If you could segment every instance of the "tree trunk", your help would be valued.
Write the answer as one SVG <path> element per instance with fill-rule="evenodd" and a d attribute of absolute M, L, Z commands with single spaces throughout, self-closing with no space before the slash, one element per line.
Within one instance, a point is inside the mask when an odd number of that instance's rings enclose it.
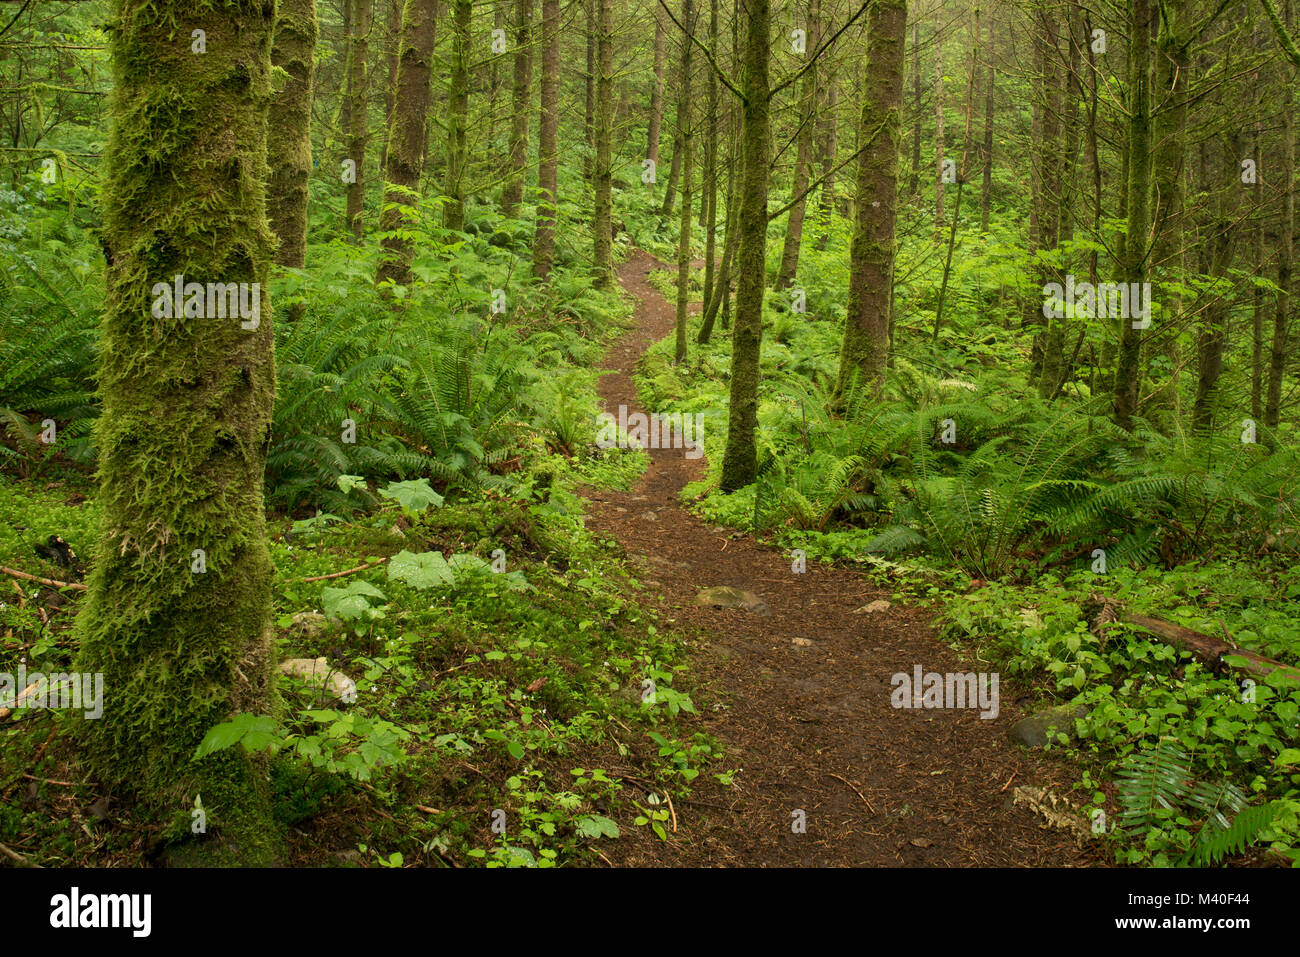
<path fill-rule="evenodd" d="M 410 285 L 414 251 L 409 240 L 390 234 L 411 226 L 417 215 L 418 198 L 428 140 L 427 122 L 431 90 L 431 62 L 436 36 L 437 0 L 406 0 L 399 34 L 397 84 L 392 126 L 388 137 L 385 204 L 381 219 L 381 229 L 386 234 L 381 241 L 381 258 L 376 277 L 378 283 L 390 280 L 399 285 Z"/>
<path fill-rule="evenodd" d="M 755 481 L 757 470 L 756 433 L 763 302 L 765 285 L 768 187 L 770 158 L 770 0 L 748 0 L 742 5 L 747 15 L 742 90 L 744 94 L 741 152 L 742 166 L 739 215 L 738 278 L 733 338 L 727 439 L 720 482 L 722 490 L 730 493 Z"/>
<path fill-rule="evenodd" d="M 1224 356 L 1231 299 L 1228 292 L 1215 290 L 1209 303 L 1204 310 L 1198 338 L 1198 377 L 1193 409 L 1193 430 L 1204 433 L 1211 429 Z M 1225 278 L 1232 264 L 1235 248 L 1237 209 L 1229 197 L 1238 187 L 1229 187 L 1226 192 L 1221 185 L 1217 220 L 1214 224 L 1213 243 L 1209 275 L 1215 279 Z M 1241 147 L 1239 135 L 1234 134 L 1228 137 L 1226 160 L 1218 164 L 1217 182 L 1228 180 L 1237 172 Z"/>
<path fill-rule="evenodd" d="M 837 386 L 838 401 L 842 403 L 856 387 L 874 396 L 880 393 L 890 349 L 890 320 L 895 249 L 895 223 L 897 199 L 897 159 L 900 135 L 906 16 L 906 0 L 881 0 L 869 10 L 866 72 L 861 111 L 859 139 L 871 136 L 874 125 L 883 122 L 883 127 L 859 155 L 857 180 L 856 227 L 850 255 L 849 296 Z"/>
<path fill-rule="evenodd" d="M 268 156 L 270 171 L 267 187 L 267 209 L 272 230 L 280 239 L 276 260 L 282 266 L 304 268 L 309 176 L 312 167 L 310 125 L 315 47 L 318 35 L 314 0 L 281 0 L 276 17 L 272 62 L 290 75 L 271 103 L 268 133 Z"/>
<path fill-rule="evenodd" d="M 912 111 L 913 115 L 912 158 L 912 165 L 908 191 L 909 196 L 918 198 L 920 190 L 920 173 L 922 162 L 922 94 L 920 44 L 920 19 L 919 9 L 913 23 L 912 79 L 913 83 Z"/>
<path fill-rule="evenodd" d="M 542 0 L 543 34 L 544 40 L 540 96 L 539 157 L 539 198 L 533 246 L 533 275 L 539 279 L 548 277 L 553 266 L 558 192 L 558 140 L 560 39 L 559 30 L 560 0 Z"/>
<path fill-rule="evenodd" d="M 1263 413 L 1265 298 L 1263 288 L 1257 285 L 1253 287 L 1252 330 L 1251 391 L 1251 416 L 1257 422 L 1262 421 Z M 1266 262 L 1264 247 L 1263 208 L 1263 178 L 1261 169 L 1261 144 L 1263 125 L 1261 121 L 1256 121 L 1253 144 L 1253 158 L 1256 168 L 1256 175 L 1252 190 L 1253 215 L 1255 219 L 1252 230 L 1253 246 L 1253 259 L 1256 275 L 1263 275 Z"/>
<path fill-rule="evenodd" d="M 995 34 L 995 18 L 990 16 L 988 34 L 984 124 L 983 135 L 980 233 L 988 233 L 991 206 L 991 185 L 993 162 L 995 83 L 995 74 L 993 61 Z"/>
<path fill-rule="evenodd" d="M 1269 364 L 1265 411 L 1265 440 L 1270 450 L 1276 447 L 1275 430 L 1280 423 L 1281 397 L 1289 333 L 1294 242 L 1296 233 L 1295 198 L 1297 156 L 1293 90 L 1298 75 L 1295 69 L 1282 65 L 1282 165 L 1280 234 L 1277 258 L 1277 297 Z M 1292 24 L 1291 4 L 1288 0 L 1282 9 L 1282 27 Z"/>
<path fill-rule="evenodd" d="M 593 263 L 598 287 L 608 286 L 613 279 L 612 258 L 612 147 L 613 104 L 612 97 L 613 75 L 613 0 L 595 0 L 598 6 L 597 37 L 596 131 L 595 170 L 595 204 L 593 248 Z"/>
<path fill-rule="evenodd" d="M 659 145 L 663 116 L 663 101 L 666 54 L 666 36 L 663 13 L 656 3 L 654 7 L 655 29 L 653 45 L 653 68 L 654 78 L 650 108 L 650 116 L 648 124 L 646 157 L 651 160 L 657 169 L 659 159 Z"/>
<path fill-rule="evenodd" d="M 368 133 L 369 35 L 371 28 L 372 0 L 352 0 L 352 36 L 349 69 L 349 118 L 348 157 L 354 168 L 354 182 L 348 185 L 346 215 L 350 231 L 358 241 L 364 233 L 363 209 L 364 205 L 365 161 Z"/>
<path fill-rule="evenodd" d="M 666 220 L 672 216 L 674 208 L 680 175 L 682 155 L 682 136 L 680 126 L 680 117 L 677 118 L 678 128 L 674 138 L 669 177 L 665 189 L 665 195 L 660 211 L 660 218 Z"/>
<path fill-rule="evenodd" d="M 98 720 L 77 721 L 82 770 L 114 790 L 122 805 L 163 823 L 187 814 L 199 795 L 210 812 L 208 838 L 176 848 L 170 863 L 267 866 L 279 863 L 280 841 L 272 813 L 267 761 L 235 746 L 193 762 L 194 751 L 209 729 L 239 713 L 274 714 L 271 595 L 274 572 L 267 548 L 263 493 L 275 379 L 270 303 L 265 291 L 273 249 L 265 202 L 268 105 L 271 101 L 272 3 L 207 5 L 201 12 L 182 0 L 118 0 L 110 40 L 114 79 L 102 198 L 106 285 L 99 357 L 99 540 L 85 604 L 77 616 L 78 670 L 101 675 L 111 703 Z M 202 292 L 207 283 L 230 284 L 240 309 L 217 313 L 229 296 Z M 199 69 L 188 38 L 198 28 L 207 32 L 207 49 Z M 195 284 L 189 296 L 175 294 L 176 283 Z"/>
<path fill-rule="evenodd" d="M 683 149 L 682 172 L 682 194 L 677 261 L 677 288 L 674 362 L 680 364 L 687 359 L 687 323 L 690 294 L 693 140 L 691 99 L 693 43 L 684 39 L 682 43 L 681 69 L 682 81 L 680 86 L 677 112 L 679 131 Z M 685 29 L 693 33 L 694 29 L 695 10 L 693 0 L 683 0 L 682 23 Z"/>
<path fill-rule="evenodd" d="M 706 306 L 711 300 L 716 267 L 717 185 L 718 124 L 719 90 L 717 79 L 712 70 L 708 70 L 708 90 L 706 128 L 705 163 L 703 189 L 706 211 L 704 227 L 705 231 L 705 266 L 702 296 L 702 303 Z M 719 35 L 718 10 L 718 0 L 710 0 L 710 47 L 717 50 Z"/>
<path fill-rule="evenodd" d="M 1148 0 L 1130 0 L 1129 41 L 1128 139 L 1127 226 L 1123 257 L 1124 279 L 1131 287 L 1147 282 L 1147 238 L 1150 228 L 1150 201 L 1152 146 L 1150 107 L 1150 41 L 1152 9 Z M 1126 430 L 1131 430 L 1140 392 L 1140 361 L 1143 336 L 1132 318 L 1126 317 L 1120 321 L 1121 336 L 1114 386 L 1114 413 L 1116 423 Z"/>
<path fill-rule="evenodd" d="M 528 162 L 528 148 L 531 117 L 532 37 L 533 0 L 515 0 L 515 48 L 513 90 L 513 112 L 509 161 L 510 165 L 509 178 L 503 188 L 501 202 L 503 216 L 507 218 L 517 218 L 522 199 Z"/>
<path fill-rule="evenodd" d="M 835 205 L 835 168 L 837 160 L 838 140 L 838 90 L 837 77 L 832 74 L 826 82 L 826 104 L 822 114 L 822 123 L 820 149 L 822 156 L 822 183 L 817 216 L 822 226 L 817 241 L 817 249 L 823 250 L 830 237 L 830 217 Z"/>
<path fill-rule="evenodd" d="M 450 230 L 463 230 L 465 225 L 465 172 L 468 161 L 467 137 L 472 0 L 453 0 L 453 36 L 451 70 L 449 79 L 447 160 L 445 192 L 450 198 L 443 208 L 443 225 Z"/>
<path fill-rule="evenodd" d="M 784 289 L 793 283 L 796 275 L 801 245 L 807 198 L 799 194 L 807 192 L 816 128 L 817 90 L 817 66 L 815 62 L 804 75 L 800 104 L 799 129 L 797 136 L 796 159 L 792 185 L 794 204 L 788 213 L 786 232 L 776 285 L 776 289 Z M 820 42 L 819 22 L 820 14 L 820 0 L 808 0 L 806 36 L 806 48 L 810 57 Z"/>
<path fill-rule="evenodd" d="M 943 9 L 941 5 L 936 8 L 934 83 L 936 129 L 935 145 L 936 154 L 936 226 L 942 226 L 945 221 L 945 185 L 943 179 L 945 152 L 944 129 L 944 89 L 943 70 L 942 17 Z"/>

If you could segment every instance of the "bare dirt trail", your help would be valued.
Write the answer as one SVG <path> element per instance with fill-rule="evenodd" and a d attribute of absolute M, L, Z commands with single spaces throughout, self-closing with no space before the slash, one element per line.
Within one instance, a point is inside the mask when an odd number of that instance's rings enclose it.
<path fill-rule="evenodd" d="M 618 540 L 650 589 L 643 598 L 690 635 L 693 691 L 703 727 L 726 748 L 726 759 L 697 778 L 691 800 L 673 807 L 678 829 L 663 843 L 641 827 L 611 845 L 615 863 L 634 866 L 1076 866 L 1099 862 L 1078 849 L 1068 832 L 1044 829 L 1041 817 L 1011 802 L 1016 786 L 1035 783 L 1061 790 L 1068 771 L 1039 756 L 1024 753 L 1004 736 L 1007 726 L 1019 717 L 1004 694 L 999 717 L 986 721 L 973 709 L 896 709 L 891 706 L 891 675 L 913 671 L 962 672 L 989 670 L 961 659 L 936 639 L 924 612 L 895 605 L 872 613 L 854 613 L 868 603 L 890 597 L 851 570 L 809 562 L 805 574 L 793 574 L 790 557 L 743 535 L 709 527 L 679 505 L 677 494 L 684 484 L 703 475 L 703 460 L 687 460 L 681 448 L 653 451 L 641 486 L 629 493 L 593 492 L 588 525 Z M 635 363 L 649 345 L 672 332 L 673 308 L 647 281 L 652 270 L 667 268 L 640 250 L 618 272 L 623 287 L 639 300 L 635 325 L 610 351 L 600 393 L 609 412 L 639 409 L 631 378 Z M 700 588 L 726 585 L 753 592 L 767 604 L 770 615 L 694 604 Z M 731 788 L 714 782 L 709 772 L 739 767 Z M 794 826 L 801 816 L 807 829 L 801 834 Z"/>

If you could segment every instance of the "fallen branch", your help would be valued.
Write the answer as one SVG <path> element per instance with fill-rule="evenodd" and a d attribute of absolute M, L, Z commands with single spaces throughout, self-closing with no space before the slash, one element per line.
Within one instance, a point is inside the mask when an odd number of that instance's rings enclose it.
<path fill-rule="evenodd" d="M 0 852 L 21 865 L 33 867 L 41 870 L 41 866 L 30 862 L 26 857 L 14 851 L 2 843 L 0 843 Z"/>
<path fill-rule="evenodd" d="M 1199 659 L 1211 665 L 1223 665 L 1233 670 L 1260 677 L 1279 672 L 1300 684 L 1300 668 L 1282 663 L 1248 650 L 1236 647 L 1229 642 L 1159 619 L 1139 614 L 1128 614 L 1122 620 Z M 1227 661 L 1228 657 L 1242 659 L 1241 661 Z"/>
<path fill-rule="evenodd" d="M 10 576 L 24 580 L 31 581 L 47 586 L 59 588 L 66 588 L 84 592 L 87 588 L 86 584 L 65 582 L 43 578 L 0 565 L 0 571 Z"/>
<path fill-rule="evenodd" d="M 375 567 L 388 561 L 390 559 L 386 557 L 373 562 L 367 563 L 347 570 L 325 575 L 308 577 L 288 580 L 284 584 L 295 583 L 304 583 L 321 581 L 335 579 L 349 575 Z"/>

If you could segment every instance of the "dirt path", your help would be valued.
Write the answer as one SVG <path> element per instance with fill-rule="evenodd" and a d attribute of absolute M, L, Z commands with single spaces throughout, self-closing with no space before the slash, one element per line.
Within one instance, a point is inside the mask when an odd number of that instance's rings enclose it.
<path fill-rule="evenodd" d="M 677 492 L 703 473 L 703 460 L 687 460 L 682 450 L 657 450 L 640 486 L 634 492 L 593 494 L 588 525 L 616 537 L 651 588 L 649 601 L 687 633 L 699 634 L 691 650 L 694 695 L 703 725 L 727 750 L 721 768 L 742 768 L 728 788 L 701 774 L 689 803 L 674 808 L 678 830 L 662 843 L 641 827 L 614 844 L 617 864 L 648 866 L 868 865 L 967 866 L 1081 865 L 1093 862 L 1065 831 L 1047 830 L 1030 810 L 1012 806 L 1013 793 L 1023 783 L 1060 787 L 1069 772 L 1037 755 L 1026 755 L 1004 737 L 1007 726 L 1019 717 L 1005 694 L 997 719 L 983 720 L 976 709 L 893 709 L 891 677 L 894 673 L 983 671 L 936 640 L 923 611 L 895 606 L 869 614 L 854 611 L 874 600 L 890 598 L 850 570 L 809 563 L 805 574 L 792 574 L 790 557 L 729 530 L 711 528 L 677 504 Z M 635 327 L 611 348 L 600 390 L 607 410 L 639 409 L 630 375 L 648 345 L 672 332 L 673 309 L 647 281 L 652 269 L 668 268 L 639 251 L 618 272 L 623 287 L 639 300 Z M 768 604 L 770 615 L 693 604 L 700 588 L 723 585 L 751 591 Z M 795 833 L 796 812 L 802 812 L 807 832 Z"/>

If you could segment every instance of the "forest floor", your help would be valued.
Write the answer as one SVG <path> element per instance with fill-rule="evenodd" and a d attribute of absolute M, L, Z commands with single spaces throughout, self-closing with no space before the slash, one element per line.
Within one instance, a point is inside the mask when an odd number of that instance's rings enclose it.
<path fill-rule="evenodd" d="M 1079 866 L 1103 862 L 1079 847 L 1073 832 L 1053 828 L 1014 797 L 1023 785 L 1061 793 L 1077 771 L 1008 741 L 1005 729 L 1020 716 L 1005 696 L 996 719 L 983 719 L 977 709 L 896 709 L 891 706 L 891 676 L 899 672 L 979 672 L 935 636 L 926 611 L 894 604 L 868 613 L 863 607 L 890 597 L 853 570 L 815 562 L 796 575 L 789 556 L 744 534 L 709 526 L 679 504 L 680 489 L 703 476 L 703 459 L 687 460 L 682 449 L 650 450 L 651 464 L 638 487 L 629 492 L 591 491 L 588 527 L 616 538 L 649 589 L 643 600 L 691 636 L 692 694 L 703 730 L 724 747 L 726 767 L 739 769 L 728 787 L 701 773 L 688 800 L 673 809 L 672 834 L 663 842 L 641 827 L 611 849 L 616 863 L 628 866 Z M 648 281 L 652 271 L 669 267 L 638 250 L 618 271 L 623 288 L 638 300 L 633 327 L 611 348 L 600 390 L 607 411 L 640 411 L 632 376 L 644 349 L 674 330 L 674 309 Z M 768 612 L 696 604 L 699 589 L 728 585 L 758 595 Z M 801 810 L 806 832 L 794 828 Z"/>

